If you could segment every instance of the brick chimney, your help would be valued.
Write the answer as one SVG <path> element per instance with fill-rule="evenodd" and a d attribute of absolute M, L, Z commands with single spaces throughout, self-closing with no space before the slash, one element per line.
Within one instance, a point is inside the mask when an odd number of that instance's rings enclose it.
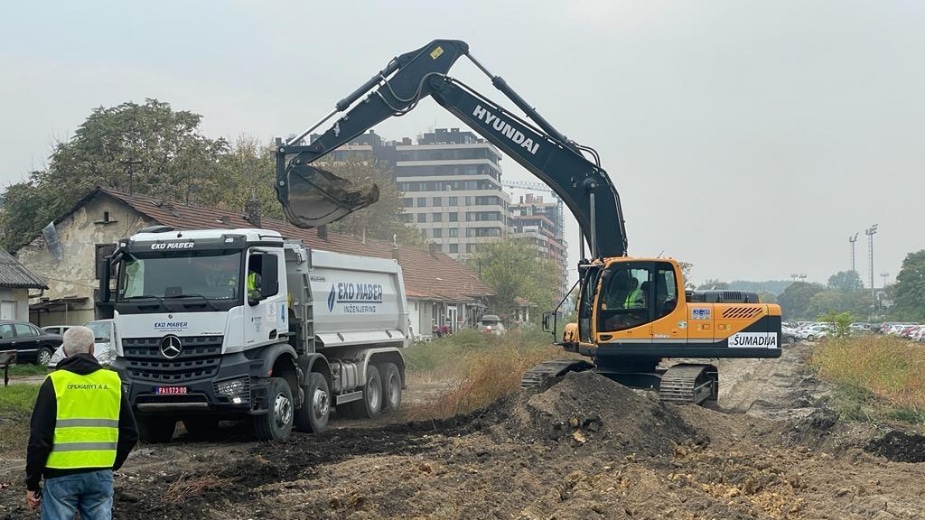
<path fill-rule="evenodd" d="M 437 244 L 433 242 L 429 242 L 428 244 L 429 254 L 432 256 L 436 257 Z"/>
<path fill-rule="evenodd" d="M 317 236 L 321 239 L 327 241 L 328 239 L 327 227 L 326 225 L 322 225 L 317 228 Z"/>
<path fill-rule="evenodd" d="M 244 204 L 244 219 L 257 228 L 261 228 L 261 214 L 259 201 L 253 196 Z"/>
<path fill-rule="evenodd" d="M 397 235 L 393 233 L 392 252 L 392 258 L 400 264 L 400 249 L 397 243 Z"/>

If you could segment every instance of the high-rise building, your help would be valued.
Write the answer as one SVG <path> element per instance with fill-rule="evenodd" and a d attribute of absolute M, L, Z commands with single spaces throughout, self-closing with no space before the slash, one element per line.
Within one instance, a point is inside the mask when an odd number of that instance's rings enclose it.
<path fill-rule="evenodd" d="M 558 202 L 546 202 L 542 196 L 528 193 L 524 196 L 519 197 L 519 201 L 510 205 L 510 223 L 512 230 L 511 236 L 526 239 L 536 250 L 540 257 L 553 261 L 557 267 L 558 285 L 564 293 L 567 288 L 567 243 L 564 238 L 563 219 L 563 205 Z"/>
<path fill-rule="evenodd" d="M 399 190 L 404 193 L 405 220 L 422 231 L 437 249 L 456 259 L 464 259 L 476 252 L 479 244 L 500 239 L 509 233 L 508 212 L 510 197 L 501 189 L 501 153 L 491 144 L 472 133 L 455 128 L 447 129 L 438 128 L 433 133 L 425 133 L 415 144 L 408 137 L 395 145 L 395 159 L 393 173 Z"/>

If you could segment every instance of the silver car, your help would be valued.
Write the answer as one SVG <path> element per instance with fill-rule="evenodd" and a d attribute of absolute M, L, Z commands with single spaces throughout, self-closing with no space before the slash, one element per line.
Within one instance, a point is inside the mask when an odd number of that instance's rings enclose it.
<path fill-rule="evenodd" d="M 95 338 L 94 347 L 94 356 L 102 366 L 108 366 L 115 360 L 116 354 L 115 340 L 116 342 L 115 325 L 114 320 L 108 319 L 106 320 L 96 320 L 86 323 L 85 326 L 91 329 L 94 333 Z M 59 347 L 49 361 L 47 365 L 49 370 L 54 370 L 58 362 L 65 358 L 63 348 Z"/>

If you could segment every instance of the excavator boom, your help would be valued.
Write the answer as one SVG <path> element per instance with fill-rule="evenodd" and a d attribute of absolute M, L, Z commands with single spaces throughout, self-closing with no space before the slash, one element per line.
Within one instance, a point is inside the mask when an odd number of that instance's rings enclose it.
<path fill-rule="evenodd" d="M 413 109 L 422 98 L 430 97 L 551 187 L 575 216 L 594 257 L 626 256 L 627 242 L 619 196 L 610 178 L 597 161 L 593 150 L 568 140 L 541 116 L 500 77 L 492 75 L 468 54 L 468 44 L 454 40 L 435 40 L 426 46 L 394 58 L 386 68 L 336 105 L 333 113 L 277 149 L 277 195 L 290 221 L 302 228 L 323 225 L 376 201 L 370 194 L 378 190 L 336 182 L 336 177 L 311 165 L 335 149 L 347 143 L 389 117 L 401 115 Z M 525 112 L 531 123 L 515 115 L 446 74 L 455 62 L 464 54 L 491 78 L 493 85 Z M 336 121 L 333 126 L 306 145 L 298 144 L 302 138 L 336 114 L 353 105 L 366 96 Z M 583 150 L 593 154 L 595 163 L 583 156 Z"/>

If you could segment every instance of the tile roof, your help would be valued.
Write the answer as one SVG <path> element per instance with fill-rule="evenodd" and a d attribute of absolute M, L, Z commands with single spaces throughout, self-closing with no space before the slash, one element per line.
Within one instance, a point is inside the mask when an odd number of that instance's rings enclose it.
<path fill-rule="evenodd" d="M 17 260 L 5 250 L 0 249 L 0 287 L 11 288 L 30 288 L 47 289 L 48 287 L 43 281 L 27 269 Z"/>
<path fill-rule="evenodd" d="M 442 253 L 433 253 L 408 246 L 398 245 L 399 262 L 402 266 L 407 296 L 413 298 L 444 300 L 450 302 L 467 302 L 492 295 L 492 290 L 480 280 L 470 268 Z M 148 196 L 134 196 L 103 188 L 98 188 L 77 204 L 84 204 L 98 194 L 103 193 L 120 201 L 153 220 L 176 229 L 240 228 L 255 227 L 238 212 L 162 201 Z M 317 249 L 347 254 L 352 254 L 384 258 L 394 258 L 392 242 L 370 239 L 362 240 L 357 237 L 329 232 L 326 239 L 318 238 L 317 230 L 299 228 L 287 222 L 263 217 L 261 221 L 261 227 L 278 231 L 287 239 L 300 239 L 308 246 Z"/>

